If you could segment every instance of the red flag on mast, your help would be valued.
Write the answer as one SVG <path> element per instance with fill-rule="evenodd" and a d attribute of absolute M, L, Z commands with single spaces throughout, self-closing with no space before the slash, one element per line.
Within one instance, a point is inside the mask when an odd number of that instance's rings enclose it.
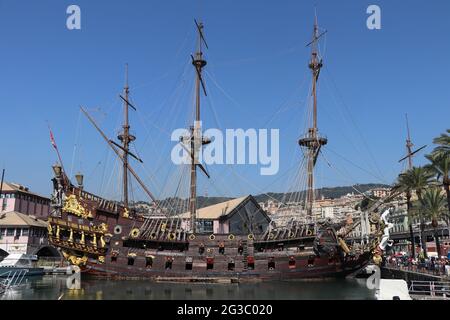
<path fill-rule="evenodd" d="M 62 160 L 57 146 L 55 141 L 53 133 L 49 124 L 48 123 L 48 127 L 50 134 L 50 139 L 51 143 L 55 150 L 57 154 L 59 162 L 63 169 L 64 172 L 64 168 Z"/>
<path fill-rule="evenodd" d="M 58 149 L 56 143 L 51 129 L 49 127 L 50 133 L 50 138 L 52 146 L 57 150 Z"/>

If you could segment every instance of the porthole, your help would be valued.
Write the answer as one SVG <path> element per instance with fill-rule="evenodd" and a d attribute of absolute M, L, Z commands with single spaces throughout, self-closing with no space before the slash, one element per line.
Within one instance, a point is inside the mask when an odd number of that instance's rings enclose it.
<path fill-rule="evenodd" d="M 134 239 L 138 238 L 140 234 L 140 230 L 138 228 L 134 228 L 130 233 L 130 236 Z"/>
<path fill-rule="evenodd" d="M 171 233 L 168 235 L 168 239 L 172 241 L 176 240 L 176 234 L 175 233 Z"/>
<path fill-rule="evenodd" d="M 122 234 L 122 227 L 119 225 L 118 225 L 114 228 L 114 232 L 117 236 L 118 235 Z"/>

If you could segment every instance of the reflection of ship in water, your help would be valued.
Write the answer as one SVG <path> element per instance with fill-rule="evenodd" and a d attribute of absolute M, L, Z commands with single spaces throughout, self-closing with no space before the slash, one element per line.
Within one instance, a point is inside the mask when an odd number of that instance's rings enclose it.
<path fill-rule="evenodd" d="M 154 283 L 150 284 L 146 281 L 125 281 L 103 282 L 92 280 L 83 280 L 82 285 L 82 290 L 78 292 L 66 292 L 61 300 L 89 299 L 122 300 L 200 300 L 206 299 L 211 300 L 280 300 L 291 299 L 295 300 L 324 299 L 373 299 L 373 291 L 369 290 L 364 286 L 353 280 L 337 279 L 339 280 L 313 281 L 302 281 L 293 287 L 292 282 L 274 281 L 255 283 L 245 283 L 229 285 L 209 284 L 191 284 L 187 286 L 182 284 Z"/>
<path fill-rule="evenodd" d="M 122 281 L 100 281 L 93 279 L 86 279 L 81 282 L 81 290 L 69 290 L 66 285 L 66 277 L 60 276 L 44 276 L 32 278 L 21 286 L 1 296 L 0 300 L 128 300 L 132 301 L 139 300 L 174 300 L 183 301 L 208 299 L 209 300 L 235 301 L 240 300 L 289 300 L 334 299 L 338 300 L 343 299 L 374 299 L 374 292 L 365 286 L 352 279 L 308 280 L 302 280 L 296 285 L 292 285 L 292 281 L 274 281 L 254 283 L 243 283 L 230 285 L 210 284 L 192 284 L 188 286 L 182 284 L 150 282 L 144 280 Z"/>
<path fill-rule="evenodd" d="M 141 160 L 130 151 L 130 145 L 136 138 L 130 134 L 128 111 L 136 108 L 130 103 L 128 81 L 121 97 L 124 103 L 125 116 L 123 131 L 119 136 L 120 144 L 108 139 L 89 114 L 81 109 L 123 164 L 123 202 L 107 200 L 85 191 L 79 181 L 78 187 L 72 184 L 61 165 L 55 165 L 53 213 L 49 220 L 49 239 L 53 245 L 60 248 L 65 258 L 73 264 L 81 267 L 83 272 L 97 276 L 116 277 L 133 277 L 175 281 L 186 281 L 186 279 L 233 278 L 238 280 L 343 277 L 363 268 L 370 258 L 374 242 L 358 248 L 349 248 L 344 241 L 354 226 L 344 221 L 321 221 L 312 215 L 312 207 L 315 200 L 314 187 L 314 168 L 321 149 L 329 140 L 320 136 L 317 126 L 317 92 L 316 87 L 323 62 L 318 51 L 319 30 L 316 19 L 311 47 L 311 59 L 309 66 L 312 72 L 312 119 L 307 133 L 299 142 L 305 156 L 303 162 L 306 175 L 306 196 L 303 209 L 295 214 L 299 217 L 285 226 L 276 226 L 251 196 L 199 210 L 197 202 L 198 169 L 209 178 L 209 173 L 199 161 L 199 151 L 212 141 L 202 135 L 200 124 L 202 94 L 207 95 L 201 70 L 207 65 L 203 55 L 203 46 L 207 47 L 201 22 L 196 24 L 198 33 L 197 53 L 192 58 L 195 74 L 195 86 L 194 121 L 187 134 L 180 138 L 180 144 L 191 160 L 188 166 L 190 182 L 188 208 L 185 212 L 172 202 L 164 205 L 155 198 L 130 165 L 130 159 Z M 135 210 L 128 198 L 128 186 L 130 173 L 154 203 L 162 217 L 144 217 Z"/>

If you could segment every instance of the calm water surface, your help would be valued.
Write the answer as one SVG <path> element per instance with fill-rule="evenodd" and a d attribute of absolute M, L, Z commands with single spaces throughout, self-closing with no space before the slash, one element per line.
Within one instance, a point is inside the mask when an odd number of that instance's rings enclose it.
<path fill-rule="evenodd" d="M 14 289 L 0 297 L 0 299 L 17 300 L 104 300 L 254 300 L 306 300 L 310 299 L 331 300 L 374 300 L 374 292 L 366 288 L 364 281 L 351 279 L 327 280 L 275 282 L 233 284 L 181 284 L 155 283 L 147 281 L 120 281 L 85 279 L 81 280 L 81 290 L 70 290 L 66 288 L 66 276 L 44 276 L 27 279 L 19 288 Z"/>

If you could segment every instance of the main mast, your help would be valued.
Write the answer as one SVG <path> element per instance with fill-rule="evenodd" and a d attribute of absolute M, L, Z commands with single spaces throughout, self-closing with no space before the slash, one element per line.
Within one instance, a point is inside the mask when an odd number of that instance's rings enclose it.
<path fill-rule="evenodd" d="M 320 72 L 323 65 L 322 61 L 319 57 L 318 46 L 318 39 L 320 38 L 318 25 L 316 16 L 314 25 L 313 38 L 309 45 L 311 45 L 311 59 L 309 64 L 312 74 L 312 88 L 313 110 L 313 117 L 311 125 L 306 135 L 299 142 L 300 146 L 306 150 L 307 168 L 307 194 L 305 208 L 306 206 L 307 214 L 311 218 L 313 206 L 315 200 L 314 189 L 314 169 L 318 155 L 322 146 L 327 144 L 327 139 L 319 136 L 317 118 L 317 85 Z"/>
<path fill-rule="evenodd" d="M 123 172 L 123 197 L 124 207 L 129 208 L 128 187 L 128 172 L 129 162 L 128 164 L 129 146 L 136 138 L 130 134 L 129 115 L 129 105 L 130 107 L 129 98 L 128 70 L 128 64 L 126 64 L 125 84 L 122 98 L 124 103 L 124 116 L 123 131 L 119 134 L 118 139 L 122 142 L 122 146 Z"/>
<path fill-rule="evenodd" d="M 198 32 L 198 38 L 197 51 L 194 56 L 191 56 L 193 65 L 196 71 L 196 89 L 195 112 L 195 118 L 194 125 L 190 127 L 190 135 L 189 139 L 190 145 L 191 165 L 190 204 L 191 232 L 195 234 L 197 231 L 196 225 L 197 203 L 197 165 L 208 175 L 206 171 L 199 161 L 199 152 L 204 144 L 208 144 L 210 141 L 202 136 L 201 127 L 201 86 L 206 96 L 205 86 L 203 82 L 202 73 L 203 69 L 207 64 L 203 57 L 202 44 L 207 45 L 203 33 L 204 28 L 203 23 L 195 21 Z"/>

